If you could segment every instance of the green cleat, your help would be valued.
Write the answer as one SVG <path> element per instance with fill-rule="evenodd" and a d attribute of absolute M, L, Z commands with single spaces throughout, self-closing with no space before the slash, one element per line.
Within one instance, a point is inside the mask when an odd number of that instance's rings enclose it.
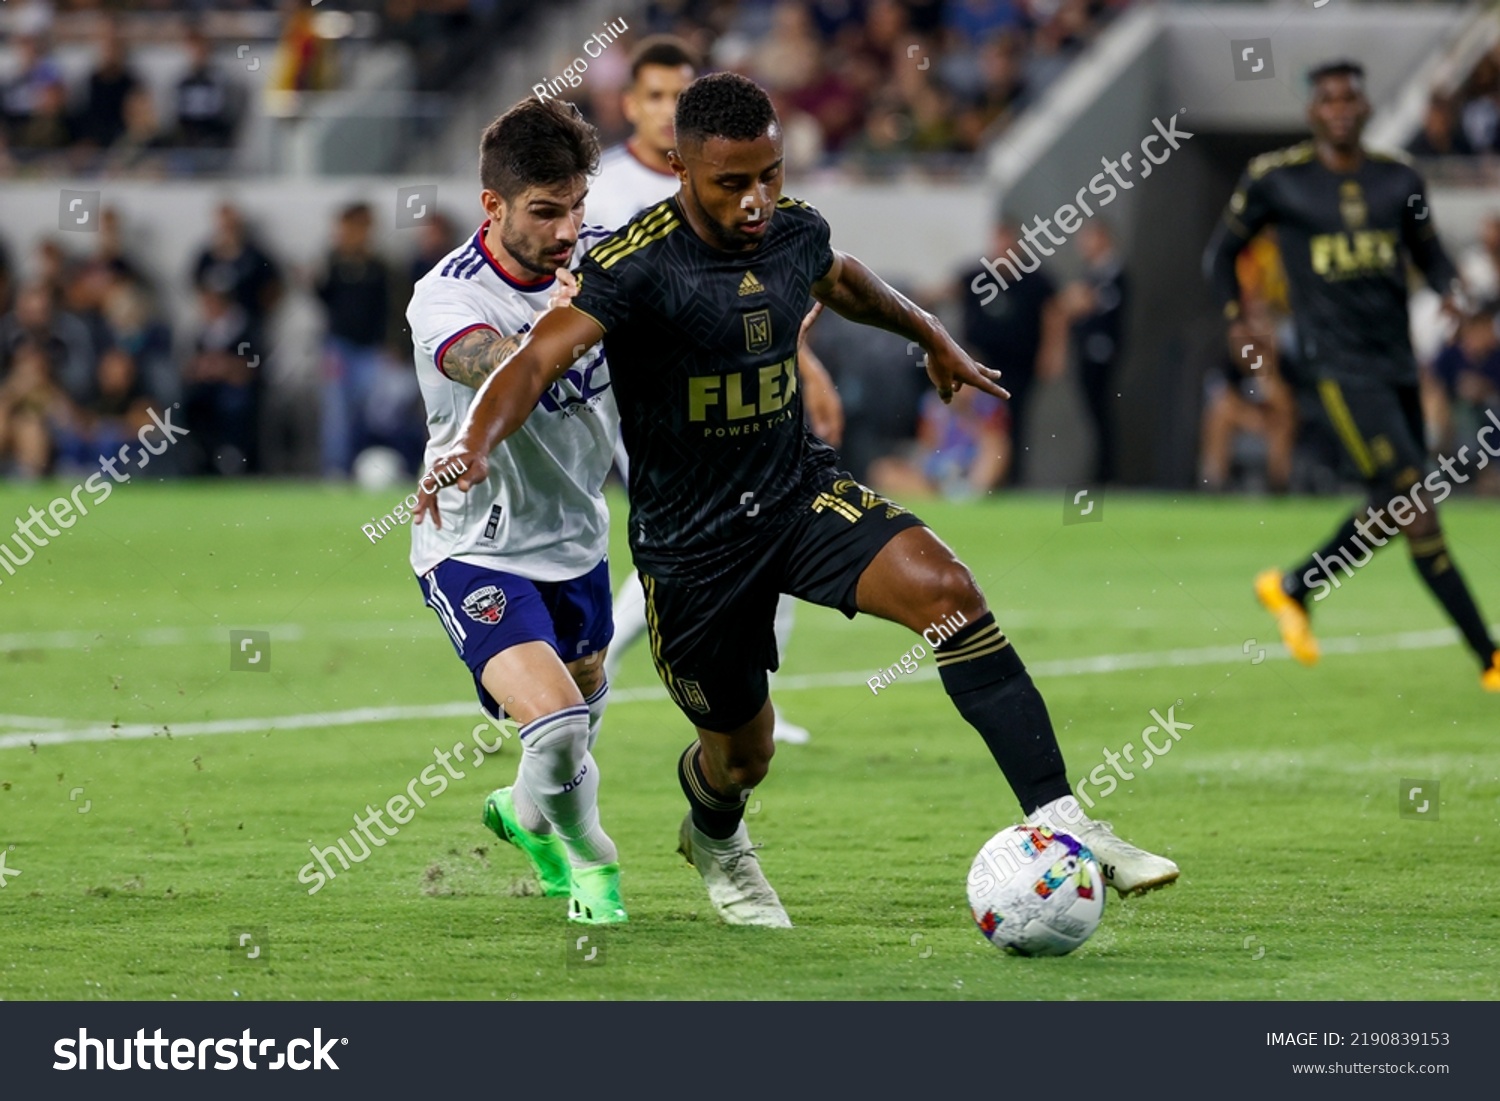
<path fill-rule="evenodd" d="M 535 872 L 545 897 L 560 897 L 569 895 L 571 886 L 571 871 L 565 847 L 554 834 L 540 835 L 524 829 L 517 821 L 511 787 L 495 790 L 486 797 L 482 818 L 483 824 L 501 839 L 515 846 L 524 853 Z"/>
<path fill-rule="evenodd" d="M 621 902 L 619 890 L 620 870 L 617 862 L 589 868 L 573 870 L 569 915 L 569 921 L 594 925 L 624 923 L 629 920 Z"/>

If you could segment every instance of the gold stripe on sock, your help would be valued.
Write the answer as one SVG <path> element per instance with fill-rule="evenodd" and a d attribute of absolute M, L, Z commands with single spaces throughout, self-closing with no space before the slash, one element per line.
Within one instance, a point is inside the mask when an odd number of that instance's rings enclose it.
<path fill-rule="evenodd" d="M 709 790 L 700 778 L 691 758 L 700 747 L 693 745 L 685 751 L 679 763 L 680 770 L 687 779 L 689 785 L 699 802 L 708 809 L 725 812 L 734 811 L 741 806 L 741 801 L 727 801 L 719 794 Z"/>
<path fill-rule="evenodd" d="M 1002 647 L 1008 643 L 998 624 L 992 623 L 956 649 L 937 649 L 936 654 L 939 665 L 964 661 L 979 655 L 980 651 L 992 652 L 990 648 L 1000 648 L 993 645 L 998 642 Z"/>
<path fill-rule="evenodd" d="M 962 663 L 1000 652 L 1010 645 L 1009 640 L 1003 636 L 992 641 L 986 648 L 971 652 L 966 651 L 963 655 L 954 655 L 947 658 L 940 655 L 937 663 L 940 668 L 949 665 Z"/>

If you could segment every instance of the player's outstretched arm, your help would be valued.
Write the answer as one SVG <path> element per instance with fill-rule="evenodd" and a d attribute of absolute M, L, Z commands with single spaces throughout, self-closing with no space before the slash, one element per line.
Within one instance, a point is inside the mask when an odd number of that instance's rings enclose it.
<path fill-rule="evenodd" d="M 934 315 L 920 308 L 887 284 L 852 256 L 834 250 L 834 261 L 828 272 L 810 289 L 813 297 L 849 320 L 894 332 L 921 346 L 926 352 L 927 372 L 943 401 L 947 403 L 964 384 L 972 385 L 997 397 L 1008 398 L 1010 393 L 997 384 L 1002 373 L 978 364 L 959 346 Z"/>
<path fill-rule="evenodd" d="M 1428 199 L 1425 181 L 1413 169 L 1410 195 L 1402 213 L 1401 235 L 1414 263 L 1432 289 L 1445 299 L 1445 305 L 1456 312 L 1463 312 L 1468 303 L 1468 294 L 1458 271 L 1441 242 L 1427 204 Z"/>
<path fill-rule="evenodd" d="M 480 388 L 461 427 L 457 444 L 436 460 L 421 481 L 413 517 L 418 524 L 430 513 L 437 527 L 442 527 L 436 499 L 439 489 L 452 485 L 466 492 L 488 476 L 487 455 L 507 437 L 520 428 L 549 386 L 564 375 L 574 361 L 603 337 L 603 330 L 593 318 L 575 309 L 565 307 L 546 310 L 510 355 L 493 368 Z"/>

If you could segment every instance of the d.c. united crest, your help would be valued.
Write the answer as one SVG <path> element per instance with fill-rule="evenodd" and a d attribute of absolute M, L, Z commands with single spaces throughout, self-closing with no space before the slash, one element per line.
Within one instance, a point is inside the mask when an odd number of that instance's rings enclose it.
<path fill-rule="evenodd" d="M 492 584 L 474 591 L 465 598 L 462 605 L 463 610 L 471 619 L 484 624 L 494 625 L 500 621 L 506 606 L 506 597 L 502 590 Z"/>

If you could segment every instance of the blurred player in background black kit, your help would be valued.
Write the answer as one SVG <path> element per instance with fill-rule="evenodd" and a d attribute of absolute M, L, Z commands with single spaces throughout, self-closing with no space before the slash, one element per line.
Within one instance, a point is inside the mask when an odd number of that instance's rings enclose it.
<path fill-rule="evenodd" d="M 804 428 L 796 346 L 808 295 L 850 320 L 888 329 L 925 348 L 930 377 L 945 400 L 966 383 L 1003 398 L 997 373 L 972 361 L 935 318 L 900 296 L 854 258 L 831 249 L 829 224 L 806 203 L 782 197 L 782 131 L 766 92 L 740 75 L 721 73 L 695 80 L 679 98 L 672 165 L 683 187 L 593 250 L 578 271 L 578 292 L 569 306 L 548 311 L 476 396 L 453 450 L 432 465 L 461 488 L 484 481 L 488 453 L 524 422 L 549 382 L 565 371 L 575 352 L 604 339 L 630 460 L 630 544 L 646 588 L 653 659 L 670 695 L 699 732 L 679 761 L 679 779 L 692 809 L 680 831 L 681 850 L 702 876 L 720 918 L 731 924 L 787 927 L 791 920 L 762 872 L 743 820 L 746 797 L 767 772 L 774 749 L 767 673 L 778 665 L 771 620 L 781 592 L 853 615 L 861 610 L 933 637 L 937 623 L 956 622 L 962 628 L 934 646 L 942 682 L 962 716 L 979 731 L 1031 822 L 1068 830 L 1094 851 L 1108 882 L 1125 895 L 1177 879 L 1177 865 L 1124 842 L 1078 807 L 1044 703 L 968 569 L 917 518 L 837 470 L 835 453 Z M 422 494 L 416 513 L 440 520 L 432 494 Z"/>
<path fill-rule="evenodd" d="M 1309 594 L 1321 600 L 1397 533 L 1405 535 L 1417 571 L 1463 635 L 1480 665 L 1482 688 L 1500 693 L 1500 658 L 1481 615 L 1446 546 L 1435 506 L 1452 491 L 1435 470 L 1428 477 L 1416 362 L 1409 338 L 1407 260 L 1415 264 L 1438 294 L 1462 297 L 1457 273 L 1437 237 L 1421 177 L 1405 160 L 1363 149 L 1360 137 L 1371 112 L 1360 64 L 1337 60 L 1311 70 L 1308 116 L 1313 140 L 1252 159 L 1204 260 L 1229 324 L 1229 345 L 1234 352 L 1256 342 L 1240 315 L 1235 259 L 1240 250 L 1265 225 L 1275 223 L 1291 292 L 1303 376 L 1316 386 L 1322 414 L 1370 489 L 1367 505 L 1347 518 L 1327 543 L 1291 572 L 1265 570 L 1254 583 L 1257 597 L 1275 618 L 1288 650 L 1304 665 L 1314 665 L 1320 653 L 1305 610 Z"/>

